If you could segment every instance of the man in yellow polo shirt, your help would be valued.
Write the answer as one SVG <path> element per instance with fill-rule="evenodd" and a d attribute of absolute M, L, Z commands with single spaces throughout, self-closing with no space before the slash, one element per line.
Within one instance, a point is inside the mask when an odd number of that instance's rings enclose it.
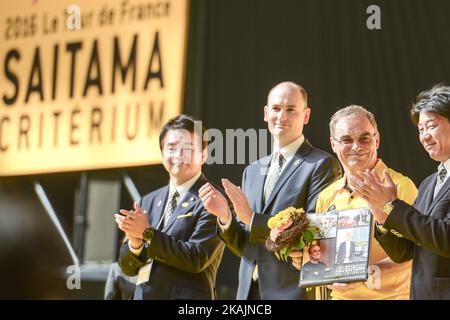
<path fill-rule="evenodd" d="M 417 195 L 417 189 L 411 179 L 387 167 L 377 156 L 377 151 L 380 142 L 380 138 L 375 119 L 372 113 L 359 106 L 351 106 L 338 110 L 332 117 L 330 123 L 330 142 L 333 150 L 338 157 L 345 172 L 344 177 L 336 181 L 321 192 L 318 198 L 316 209 L 317 213 L 333 210 L 339 210 L 355 208 L 368 207 L 367 201 L 354 195 L 352 190 L 352 186 L 348 185 L 346 176 L 368 169 L 375 169 L 381 177 L 384 169 L 388 169 L 390 175 L 397 186 L 399 198 L 410 204 L 414 201 Z M 409 299 L 411 262 L 397 264 L 391 260 L 376 240 L 372 238 L 371 243 L 369 262 L 373 269 L 381 272 L 375 272 L 375 276 L 380 276 L 381 282 L 375 281 L 369 277 L 369 281 L 346 284 L 342 283 L 336 283 L 329 287 L 332 299 L 347 300 L 363 299 L 368 300 L 377 299 Z M 324 299 L 325 288 L 316 288 L 316 294 L 319 298 Z"/>

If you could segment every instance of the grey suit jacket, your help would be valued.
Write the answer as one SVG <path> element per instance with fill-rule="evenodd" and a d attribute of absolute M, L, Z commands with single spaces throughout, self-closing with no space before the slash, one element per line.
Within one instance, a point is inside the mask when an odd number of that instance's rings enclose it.
<path fill-rule="evenodd" d="M 433 200 L 433 196 L 436 183 L 436 173 L 424 179 L 420 187 L 417 198 L 412 207 L 401 200 L 395 200 L 393 209 L 386 220 L 383 227 L 390 231 L 382 235 L 375 229 L 375 236 L 388 255 L 395 261 L 399 263 L 413 259 L 411 278 L 411 299 L 441 299 L 450 300 L 450 179 L 448 179 Z"/>
<path fill-rule="evenodd" d="M 246 168 L 243 175 L 242 187 L 248 198 L 250 206 L 255 213 L 250 227 L 239 223 L 234 217 L 228 230 L 220 235 L 230 250 L 241 258 L 237 299 L 247 299 L 252 279 L 252 274 L 256 263 L 258 264 L 259 284 L 261 299 L 306 299 L 305 289 L 298 288 L 299 278 L 299 271 L 292 266 L 290 262 L 281 262 L 265 248 L 264 243 L 270 232 L 267 223 L 270 217 L 290 206 L 303 209 L 307 212 L 314 212 L 318 195 L 324 188 L 341 176 L 341 168 L 339 162 L 329 154 L 313 147 L 306 139 L 291 160 L 286 164 L 265 205 L 263 205 L 263 191 L 265 180 L 272 156 L 265 157 L 253 163 Z"/>
<path fill-rule="evenodd" d="M 223 252 L 224 245 L 216 233 L 216 218 L 206 211 L 198 195 L 198 190 L 207 180 L 202 176 L 181 200 L 164 229 L 156 231 L 150 245 L 146 243 L 140 257 L 135 256 L 129 249 L 128 241 L 122 246 L 119 259 L 119 264 L 126 275 L 132 276 L 138 274 L 140 267 L 144 265 L 148 259 L 153 259 L 150 278 L 148 282 L 137 286 L 133 299 L 216 299 L 215 287 L 216 275 Z M 140 206 L 149 212 L 149 224 L 155 228 L 162 217 L 164 209 L 168 197 L 169 187 L 168 185 L 145 196 L 140 202 Z"/>

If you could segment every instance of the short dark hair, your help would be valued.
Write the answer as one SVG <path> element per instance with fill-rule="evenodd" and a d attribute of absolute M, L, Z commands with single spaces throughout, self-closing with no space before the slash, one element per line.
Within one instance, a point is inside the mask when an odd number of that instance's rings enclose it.
<path fill-rule="evenodd" d="M 197 120 L 193 117 L 189 115 L 183 114 L 179 115 L 168 120 L 168 121 L 161 130 L 159 138 L 160 150 L 162 150 L 163 146 L 163 141 L 165 137 L 169 130 L 183 129 L 188 131 L 192 133 L 197 133 L 199 137 L 202 141 L 202 148 L 203 150 L 207 147 L 208 143 L 208 139 L 203 139 L 206 128 L 202 125 L 200 120 Z M 196 127 L 195 124 L 196 122 L 200 122 L 201 128 L 201 132 L 195 132 Z"/>
<path fill-rule="evenodd" d="M 417 97 L 415 102 L 412 106 L 410 110 L 410 115 L 411 119 L 416 126 L 419 121 L 419 117 L 421 112 L 431 112 L 436 113 L 447 118 L 450 123 L 450 87 L 442 84 L 438 84 L 433 87 L 429 90 L 421 92 Z"/>

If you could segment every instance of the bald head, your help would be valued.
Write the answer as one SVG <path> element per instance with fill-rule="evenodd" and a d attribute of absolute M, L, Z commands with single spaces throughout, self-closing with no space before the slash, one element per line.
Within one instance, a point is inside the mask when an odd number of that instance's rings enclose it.
<path fill-rule="evenodd" d="M 270 104 L 269 102 L 270 98 L 274 91 L 279 90 L 277 89 L 285 88 L 290 89 L 299 93 L 302 97 L 305 102 L 305 107 L 308 107 L 307 98 L 307 93 L 305 89 L 299 85 L 291 81 L 285 81 L 274 86 L 270 91 L 268 95 L 267 100 L 268 105 Z"/>

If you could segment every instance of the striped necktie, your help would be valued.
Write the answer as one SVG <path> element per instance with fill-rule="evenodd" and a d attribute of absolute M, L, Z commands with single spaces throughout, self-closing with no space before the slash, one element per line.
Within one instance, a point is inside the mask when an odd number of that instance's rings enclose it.
<path fill-rule="evenodd" d="M 274 159 L 271 164 L 266 181 L 264 188 L 263 198 L 264 204 L 265 204 L 269 197 L 273 188 L 275 185 L 281 173 L 285 160 L 283 156 L 280 152 L 276 152 L 274 156 Z"/>
<path fill-rule="evenodd" d="M 166 206 L 165 212 L 164 215 L 164 226 L 166 226 L 175 209 L 177 206 L 177 200 L 179 196 L 179 195 L 176 189 L 174 188 L 169 196 L 169 200 Z"/>
<path fill-rule="evenodd" d="M 447 173 L 447 171 L 444 165 L 441 165 L 441 167 L 438 172 L 437 176 L 437 180 L 435 190 L 434 192 L 434 196 L 435 198 L 439 191 L 442 187 L 446 179 Z"/>

